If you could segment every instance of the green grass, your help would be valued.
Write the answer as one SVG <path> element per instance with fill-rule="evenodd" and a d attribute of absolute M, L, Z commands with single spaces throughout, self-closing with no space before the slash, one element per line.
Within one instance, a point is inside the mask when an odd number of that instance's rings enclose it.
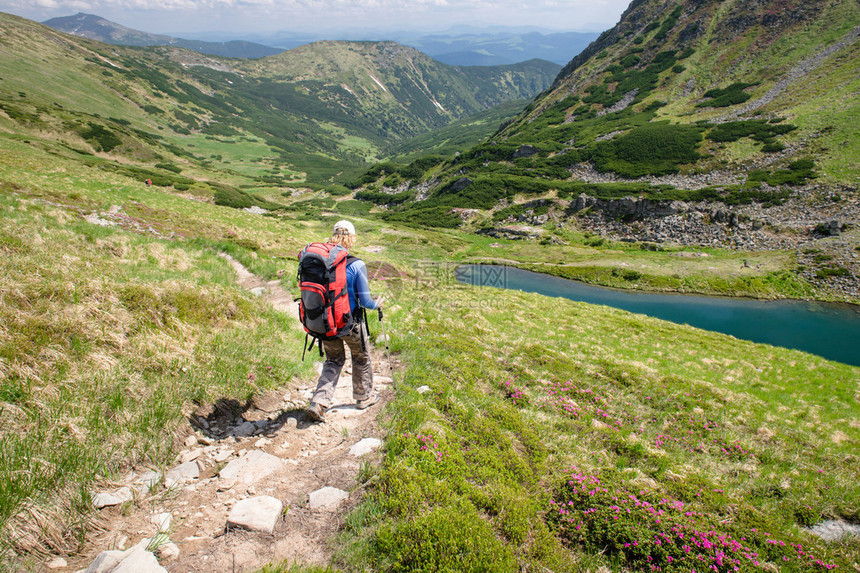
<path fill-rule="evenodd" d="M 860 550 L 855 543 L 824 544 L 799 528 L 826 516 L 856 520 L 860 512 L 856 452 L 857 428 L 847 423 L 860 413 L 853 397 L 860 370 L 793 351 L 754 344 L 611 309 L 520 293 L 455 286 L 445 282 L 404 292 L 390 312 L 393 346 L 409 365 L 390 413 L 385 459 L 372 497 L 353 513 L 337 564 L 350 571 L 369 563 L 373 570 L 513 571 L 544 568 L 555 571 L 611 570 L 647 570 L 652 562 L 666 567 L 668 555 L 686 571 L 690 557 L 671 527 L 736 541 L 744 548 L 726 552 L 745 570 L 754 568 L 745 551 L 786 571 L 817 570 L 792 544 L 825 563 L 850 568 Z M 615 520 L 615 506 L 625 508 L 631 494 L 666 512 L 661 523 L 642 507 Z M 713 558 L 714 553 L 690 543 L 693 557 Z M 553 329 L 546 329 L 545 307 L 553 307 Z M 432 392 L 417 394 L 416 387 L 429 385 Z M 580 494 L 580 483 L 597 492 Z M 440 552 L 426 551 L 431 543 L 439 544 Z M 669 534 L 671 543 L 655 543 Z"/>
<path fill-rule="evenodd" d="M 301 337 L 292 318 L 274 311 L 236 286 L 234 273 L 218 252 L 228 252 L 267 279 L 294 275 L 295 264 L 285 256 L 312 236 L 303 230 L 286 237 L 278 221 L 177 197 L 117 175 L 54 159 L 45 170 L 45 156 L 20 143 L 2 139 L 0 242 L 3 298 L 0 310 L 0 424 L 4 436 L 0 464 L 0 550 L 5 561 L 12 551 L 25 559 L 44 550 L 40 540 L 51 538 L 59 550 L 74 551 L 84 539 L 93 515 L 88 496 L 93 480 L 114 476 L 131 465 L 165 468 L 176 455 L 172 433 L 184 422 L 188 407 L 232 398 L 242 403 L 268 388 L 282 387 L 295 377 L 311 375 L 300 359 Z M 105 218 L 111 205 L 122 206 L 115 228 L 84 222 L 82 215 L 98 211 Z M 31 510 L 50 519 L 34 522 L 26 517 Z"/>
<path fill-rule="evenodd" d="M 858 520 L 856 397 L 859 370 L 797 352 L 760 345 L 605 308 L 511 292 L 470 289 L 449 284 L 451 262 L 511 261 L 607 284 L 760 296 L 821 296 L 789 272 L 795 263 L 787 253 L 732 253 L 715 249 L 648 251 L 563 229 L 549 231 L 570 244 L 551 247 L 381 221 L 366 214 L 371 204 L 324 194 L 274 216 L 256 216 L 142 185 L 140 178 L 86 164 L 76 153 L 22 133 L 0 135 L 0 357 L 0 521 L 5 559 L 15 550 L 25 567 L 38 565 L 45 538 L 72 552 L 85 541 L 93 515 L 88 501 L 94 479 L 117 477 L 130 464 L 164 467 L 176 456 L 172 437 L 190 407 L 224 398 L 244 401 L 258 392 L 314 376 L 299 360 L 301 336 L 294 322 L 236 287 L 232 269 L 217 253 L 228 252 L 257 274 L 294 288 L 295 254 L 306 242 L 325 238 L 340 214 L 319 214 L 340 205 L 351 212 L 361 239 L 355 251 L 372 265 L 387 263 L 411 274 L 402 282 L 375 281 L 374 288 L 389 294 L 389 333 L 406 366 L 387 420 L 388 437 L 382 467 L 361 470 L 371 493 L 347 518 L 335 566 L 348 570 L 459 571 L 643 569 L 647 556 L 624 545 L 639 540 L 653 558 L 667 558 L 651 543 L 662 530 L 641 513 L 618 528 L 602 528 L 613 503 L 601 492 L 596 513 L 569 484 L 575 473 L 597 480 L 614 496 L 629 492 L 654 505 L 665 499 L 683 503 L 698 515 L 670 515 L 672 522 L 702 531 L 706 526 L 747 545 L 784 570 L 802 570 L 796 554 L 768 545 L 764 533 L 787 543 L 800 543 L 816 557 L 847 570 L 858 558 L 856 543 L 825 546 L 798 528 L 825 516 Z M 587 532 L 552 512 L 569 500 Z M 164 158 L 188 175 L 217 180 L 215 172 Z M 436 206 L 424 214 L 435 223 L 457 223 L 447 208 Z M 106 218 L 118 206 L 115 228 L 85 222 L 86 214 Z M 270 565 L 270 571 L 314 571 L 284 563 Z M 742 257 L 762 268 L 740 270 Z M 399 166 L 399 176 L 415 176 L 408 166 Z M 426 383 L 433 391 L 420 395 L 414 389 Z M 28 509 L 51 519 L 28 519 Z M 546 308 L 554 309 L 549 329 Z"/>

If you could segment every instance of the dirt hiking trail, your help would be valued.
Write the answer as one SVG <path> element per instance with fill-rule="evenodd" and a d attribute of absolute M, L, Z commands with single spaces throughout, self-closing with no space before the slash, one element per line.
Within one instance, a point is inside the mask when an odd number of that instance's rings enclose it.
<path fill-rule="evenodd" d="M 105 550 L 130 550 L 139 544 L 153 552 L 164 569 L 139 569 L 145 571 L 196 572 L 249 572 L 273 561 L 328 566 L 333 552 L 332 543 L 347 514 L 364 496 L 364 484 L 359 482 L 362 464 L 378 463 L 383 434 L 376 417 L 393 394 L 393 380 L 384 349 L 372 348 L 375 387 L 381 395 L 379 403 L 360 411 L 352 398 L 351 363 L 348 359 L 338 383 L 333 408 L 326 412 L 326 424 L 314 423 L 304 411 L 317 380 L 292 381 L 290 386 L 259 396 L 247 405 L 225 400 L 196 410 L 180 430 L 177 439 L 184 445 L 174 465 L 163 475 L 147 468 L 137 468 L 121 481 L 103 489 L 103 501 L 131 495 L 131 499 L 100 508 L 103 532 L 91 539 L 87 549 L 65 567 L 51 567 L 59 571 L 86 570 Z M 265 282 L 227 255 L 241 286 L 261 296 L 276 309 L 297 316 L 294 298 L 275 281 Z M 237 504 L 254 505 L 250 500 L 264 499 L 262 513 L 251 517 L 247 526 L 228 524 L 228 520 L 237 521 Z M 322 362 L 315 348 L 307 359 L 316 361 L 318 373 Z"/>

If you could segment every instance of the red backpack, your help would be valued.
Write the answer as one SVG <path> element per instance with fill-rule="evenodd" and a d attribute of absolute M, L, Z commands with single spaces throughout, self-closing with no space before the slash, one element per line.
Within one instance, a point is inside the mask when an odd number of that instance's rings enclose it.
<path fill-rule="evenodd" d="M 350 257 L 344 247 L 330 243 L 311 243 L 304 248 L 299 255 L 299 261 L 297 277 L 301 296 L 299 300 L 299 316 L 307 334 L 318 340 L 330 340 L 340 338 L 347 334 L 353 327 L 354 319 L 350 309 L 346 276 L 346 267 L 356 257 Z"/>

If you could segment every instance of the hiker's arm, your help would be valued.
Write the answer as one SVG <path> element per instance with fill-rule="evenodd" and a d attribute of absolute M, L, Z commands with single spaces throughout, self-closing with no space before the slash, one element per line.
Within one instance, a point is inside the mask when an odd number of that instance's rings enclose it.
<path fill-rule="evenodd" d="M 355 270 L 357 270 L 354 287 L 356 296 L 359 306 L 364 308 L 373 310 L 378 308 L 377 301 L 371 296 L 366 267 L 363 261 L 358 261 L 359 267 Z"/>

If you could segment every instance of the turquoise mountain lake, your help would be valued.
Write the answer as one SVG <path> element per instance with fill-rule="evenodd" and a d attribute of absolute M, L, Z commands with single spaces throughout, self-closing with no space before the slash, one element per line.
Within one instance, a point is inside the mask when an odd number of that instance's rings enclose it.
<path fill-rule="evenodd" d="M 519 290 L 595 304 L 604 305 L 669 321 L 732 335 L 737 338 L 805 351 L 835 361 L 860 366 L 860 308 L 853 305 L 790 300 L 766 301 L 746 299 L 682 295 L 670 295 L 634 292 L 592 286 L 570 280 L 509 267 L 488 265 L 462 265 L 457 268 L 456 277 L 459 282 L 479 286 L 489 286 Z"/>

